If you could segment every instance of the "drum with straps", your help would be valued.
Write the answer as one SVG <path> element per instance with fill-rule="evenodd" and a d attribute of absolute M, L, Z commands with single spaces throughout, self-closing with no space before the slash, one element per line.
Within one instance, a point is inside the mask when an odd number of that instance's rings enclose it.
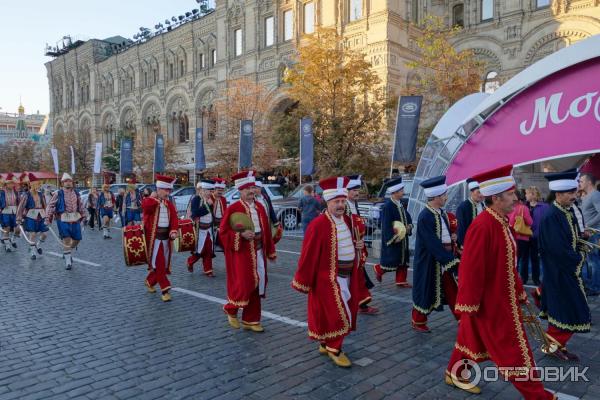
<path fill-rule="evenodd" d="M 146 265 L 148 262 L 146 251 L 146 244 L 143 226 L 139 225 L 135 225 L 131 226 L 123 227 L 123 248 L 125 263 L 128 266 Z"/>

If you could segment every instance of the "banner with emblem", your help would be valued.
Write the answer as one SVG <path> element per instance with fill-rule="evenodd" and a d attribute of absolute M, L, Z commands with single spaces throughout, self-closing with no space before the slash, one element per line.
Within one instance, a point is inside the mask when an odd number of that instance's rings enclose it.
<path fill-rule="evenodd" d="M 422 96 L 401 96 L 399 101 L 396 122 L 394 144 L 392 157 L 392 161 L 403 163 L 413 162 L 416 158 L 416 147 L 419 123 L 422 101 Z"/>
<path fill-rule="evenodd" d="M 206 169 L 206 163 L 203 142 L 203 128 L 196 128 L 195 147 L 195 171 L 201 171 Z"/>
<path fill-rule="evenodd" d="M 120 173 L 122 176 L 124 175 L 133 173 L 133 143 L 131 138 L 122 138 L 120 148 Z"/>
<path fill-rule="evenodd" d="M 164 136 L 161 134 L 157 134 L 156 136 L 154 156 L 154 173 L 164 173 L 165 169 L 165 147 Z"/>
<path fill-rule="evenodd" d="M 313 119 L 306 117 L 300 120 L 300 176 L 312 175 L 314 172 L 314 151 L 313 144 L 314 146 L 313 129 Z"/>
<path fill-rule="evenodd" d="M 55 148 L 51 148 L 51 153 L 53 161 L 54 170 L 55 174 L 59 175 L 59 169 L 58 154 L 58 150 Z"/>
<path fill-rule="evenodd" d="M 250 168 L 252 165 L 253 141 L 253 120 L 240 120 L 240 130 L 239 153 L 239 160 L 238 167 L 239 169 Z"/>

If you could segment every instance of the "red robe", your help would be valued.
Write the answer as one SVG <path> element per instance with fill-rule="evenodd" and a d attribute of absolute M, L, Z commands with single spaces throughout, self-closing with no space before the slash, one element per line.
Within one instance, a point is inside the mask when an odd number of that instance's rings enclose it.
<path fill-rule="evenodd" d="M 230 216 L 234 213 L 244 213 L 251 219 L 249 206 L 240 199 L 227 208 L 219 228 L 219 237 L 224 249 L 226 268 L 228 302 L 238 307 L 243 307 L 248 305 L 251 295 L 258 286 L 259 282 L 259 277 L 257 269 L 257 254 L 254 241 L 249 241 L 243 238 L 240 233 L 233 230 L 229 222 Z M 256 209 L 260 220 L 263 259 L 265 267 L 265 288 L 268 281 L 267 276 L 267 258 L 272 260 L 276 258 L 276 253 L 270 232 L 267 215 L 261 203 L 255 202 Z"/>
<path fill-rule="evenodd" d="M 523 325 L 520 305 L 528 298 L 516 269 L 516 244 L 507 220 L 488 208 L 477 216 L 468 229 L 458 275 L 458 291 L 455 309 L 461 315 L 455 348 L 470 359 L 479 362 L 490 359 L 500 367 L 520 367 L 522 371 L 509 371 L 508 375 L 514 377 L 534 367 L 535 363 Z"/>
<path fill-rule="evenodd" d="M 154 248 L 154 244 L 156 236 L 156 230 L 158 226 L 160 199 L 151 197 L 147 197 L 142 200 L 141 205 L 143 216 L 143 223 L 146 246 L 146 252 L 148 261 L 151 262 Z M 171 201 L 165 200 L 169 215 L 169 230 L 170 234 L 178 232 L 179 222 L 177 212 L 175 207 Z M 172 241 L 169 240 L 168 249 L 169 256 L 167 261 L 167 265 L 166 269 L 168 274 L 170 274 L 172 247 Z M 152 268 L 149 263 L 148 269 L 151 270 Z"/>
<path fill-rule="evenodd" d="M 221 206 L 222 216 L 223 219 L 227 209 L 227 202 L 225 197 L 224 196 L 220 196 L 218 197 L 214 196 L 214 200 L 212 209 L 213 213 L 214 216 L 217 208 L 217 202 L 219 202 Z"/>
<path fill-rule="evenodd" d="M 292 282 L 292 287 L 303 293 L 308 293 L 308 333 L 310 338 L 321 341 L 329 340 L 343 337 L 356 328 L 356 323 L 360 290 L 359 286 L 365 286 L 359 282 L 361 275 L 364 280 L 364 274 L 359 273 L 360 258 L 356 256 L 349 286 L 351 297 L 349 301 L 350 317 L 343 303 L 340 288 L 337 281 L 338 271 L 337 233 L 335 223 L 329 213 L 325 212 L 317 217 L 309 224 L 304 239 L 296 273 Z M 351 219 L 344 214 L 345 223 L 351 228 Z M 353 241 L 357 240 L 353 231 Z"/>

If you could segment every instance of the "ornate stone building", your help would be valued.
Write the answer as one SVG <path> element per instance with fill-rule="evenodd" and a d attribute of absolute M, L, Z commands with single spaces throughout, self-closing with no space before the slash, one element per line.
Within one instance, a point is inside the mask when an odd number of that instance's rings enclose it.
<path fill-rule="evenodd" d="M 458 24 L 466 27 L 455 43 L 459 49 L 471 48 L 487 61 L 488 69 L 482 79 L 482 88 L 490 90 L 536 60 L 565 45 L 600 32 L 600 0 L 240 0 L 217 0 L 214 10 L 199 18 L 192 14 L 165 21 L 160 34 L 141 35 L 144 39 L 134 43 L 121 37 L 74 43 L 46 63 L 50 96 L 50 116 L 54 133 L 73 131 L 92 136 L 94 141 L 102 141 L 106 147 L 114 146 L 118 131 L 127 131 L 144 141 L 156 131 L 164 132 L 176 145 L 182 173 L 193 161 L 193 144 L 195 127 L 204 127 L 206 157 L 211 163 L 211 152 L 219 143 L 219 126 L 214 101 L 228 79 L 245 76 L 263 84 L 273 92 L 272 112 L 279 112 L 290 104 L 281 88 L 283 72 L 294 60 L 295 47 L 301 44 L 302 36 L 313 32 L 316 26 L 334 26 L 346 36 L 348 46 L 363 51 L 381 78 L 390 94 L 396 93 L 410 78 L 405 62 L 415 56 L 412 38 L 419 34 L 412 24 L 427 14 L 443 15 L 449 24 Z"/>

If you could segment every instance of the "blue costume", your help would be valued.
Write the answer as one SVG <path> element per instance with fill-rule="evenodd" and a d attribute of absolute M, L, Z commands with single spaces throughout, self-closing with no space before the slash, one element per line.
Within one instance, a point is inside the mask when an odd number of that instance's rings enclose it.
<path fill-rule="evenodd" d="M 444 304 L 448 304 L 455 317 L 459 318 L 454 310 L 457 291 L 457 285 L 454 277 L 460 260 L 454 255 L 452 249 L 449 220 L 444 211 L 435 209 L 428 205 L 421 212 L 418 218 L 415 248 L 412 297 L 413 301 L 412 323 L 415 330 L 428 332 L 427 321 L 427 315 L 434 311 L 441 311 Z M 442 196 L 447 192 L 444 175 L 420 182 L 428 199 L 432 199 Z"/>
<path fill-rule="evenodd" d="M 101 218 L 107 217 L 111 220 L 113 218 L 115 203 L 115 199 L 114 195 L 110 192 L 110 198 L 111 199 L 106 198 L 104 190 L 102 191 L 99 196 L 98 202 L 98 206 Z M 110 204 L 111 205 L 107 205 L 108 200 L 110 200 Z"/>
<path fill-rule="evenodd" d="M 16 190 L 10 188 L 14 195 L 14 205 L 13 202 L 9 201 L 7 194 L 9 189 L 5 189 L 0 191 L 0 223 L 3 229 L 8 229 L 13 232 L 17 224 L 16 223 L 16 214 L 17 208 L 19 201 L 19 195 Z"/>
<path fill-rule="evenodd" d="M 24 205 L 21 216 L 22 214 L 24 217 L 24 230 L 27 232 L 35 232 L 33 233 L 48 232 L 48 227 L 44 224 L 46 202 L 43 193 L 40 191 L 36 192 L 37 200 L 31 191 L 23 191 L 24 200 L 23 198 Z"/>
<path fill-rule="evenodd" d="M 391 199 L 386 199 L 382 209 L 382 239 L 380 263 L 381 267 L 384 271 L 396 271 L 398 267 L 408 265 L 410 256 L 409 251 L 408 234 L 402 241 L 386 244 L 394 237 L 395 233 L 392 224 L 396 221 L 400 221 L 407 227 L 412 224 L 412 219 L 410 215 L 404 208 L 401 202 L 396 202 Z"/>
<path fill-rule="evenodd" d="M 457 209 L 456 213 L 456 217 L 458 222 L 457 237 L 457 244 L 461 247 L 463 246 L 467 231 L 472 222 L 478 214 L 477 204 L 470 199 L 467 199 L 461 203 Z"/>
<path fill-rule="evenodd" d="M 541 257 L 544 267 L 544 272 L 542 280 L 542 311 L 547 314 L 549 324 L 561 330 L 571 332 L 588 332 L 590 328 L 591 316 L 585 293 L 581 275 L 581 269 L 586 257 L 585 253 L 579 250 L 577 243 L 579 235 L 579 229 L 571 210 L 563 207 L 555 202 L 546 212 L 540 224 L 539 235 L 539 244 Z"/>
<path fill-rule="evenodd" d="M 125 196 L 125 222 L 124 220 L 125 226 L 131 222 L 141 222 L 141 197 L 139 191 L 135 190 L 135 198 L 132 199 L 131 192 L 127 192 Z"/>

